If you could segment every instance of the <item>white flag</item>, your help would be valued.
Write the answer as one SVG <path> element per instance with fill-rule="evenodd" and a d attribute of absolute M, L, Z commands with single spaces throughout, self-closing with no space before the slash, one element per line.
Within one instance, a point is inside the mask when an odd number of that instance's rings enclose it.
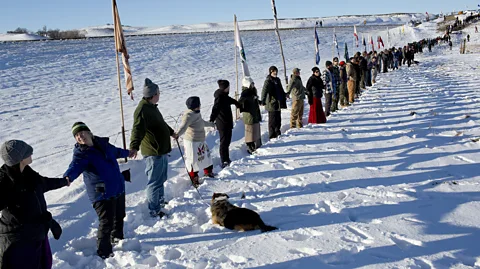
<path fill-rule="evenodd" d="M 235 37 L 235 42 L 238 49 L 241 61 L 242 68 L 244 77 L 249 76 L 250 76 L 250 74 L 246 60 L 246 57 L 242 41 L 239 32 L 239 30 L 238 21 L 235 26 L 235 32 L 236 30 Z"/>

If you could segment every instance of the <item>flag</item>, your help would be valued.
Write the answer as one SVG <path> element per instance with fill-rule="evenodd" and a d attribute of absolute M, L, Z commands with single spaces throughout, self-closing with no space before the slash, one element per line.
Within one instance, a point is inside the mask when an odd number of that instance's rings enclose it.
<path fill-rule="evenodd" d="M 359 45 L 359 38 L 357 32 L 355 24 L 354 26 L 354 34 L 356 47 L 360 46 Z"/>
<path fill-rule="evenodd" d="M 333 35 L 334 40 L 333 38 L 334 45 L 336 49 L 338 57 L 340 57 L 339 53 L 339 49 L 336 35 L 335 28 L 334 29 L 334 37 Z"/>
<path fill-rule="evenodd" d="M 364 36 L 362 36 L 362 43 L 365 48 L 366 46 L 366 41 Z"/>
<path fill-rule="evenodd" d="M 246 60 L 246 57 L 242 40 L 239 33 L 239 27 L 237 22 L 235 19 L 235 43 L 238 49 L 241 61 L 242 68 L 244 77 L 249 76 L 250 76 L 250 74 Z"/>
<path fill-rule="evenodd" d="M 380 49 L 380 43 L 384 49 L 384 44 L 382 39 L 381 36 L 378 36 L 377 40 L 378 44 L 378 49 Z"/>
<path fill-rule="evenodd" d="M 373 36 L 370 36 L 370 43 L 372 47 L 372 51 L 375 51 L 374 41 L 373 40 Z"/>
<path fill-rule="evenodd" d="M 320 55 L 318 45 L 319 47 L 319 40 L 318 35 L 316 30 L 316 26 L 315 26 L 314 30 L 315 34 L 314 32 L 315 46 L 315 62 L 317 66 L 320 62 Z"/>
<path fill-rule="evenodd" d="M 345 41 L 345 50 L 344 54 L 345 60 L 347 62 L 351 61 L 348 59 L 350 59 L 348 51 L 347 43 Z"/>
<path fill-rule="evenodd" d="M 116 53 L 120 52 L 122 55 L 122 61 L 124 69 L 124 75 L 126 83 L 126 87 L 128 95 L 129 95 L 133 101 L 133 92 L 134 88 L 133 83 L 131 71 L 129 64 L 129 55 L 127 50 L 121 23 L 116 2 L 117 1 L 113 0 L 114 31 L 114 35 L 116 48 Z"/>

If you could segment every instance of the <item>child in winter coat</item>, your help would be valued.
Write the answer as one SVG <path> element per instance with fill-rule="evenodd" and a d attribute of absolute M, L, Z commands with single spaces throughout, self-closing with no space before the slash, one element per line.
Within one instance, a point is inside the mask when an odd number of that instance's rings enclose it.
<path fill-rule="evenodd" d="M 262 143 L 261 138 L 261 131 L 260 126 L 261 116 L 259 104 L 259 99 L 255 85 L 253 81 L 250 77 L 244 77 L 242 81 L 242 92 L 240 97 L 239 102 L 242 106 L 243 110 L 243 119 L 245 126 L 245 140 L 247 147 L 247 152 L 252 155 L 256 150 L 261 147 Z"/>
<path fill-rule="evenodd" d="M 29 166 L 32 162 L 33 148 L 22 140 L 11 140 L 4 143 L 0 148 L 1 156 L 5 164 L 0 167 L 0 208 L 1 212 L 0 227 L 0 268 L 21 268 L 50 269 L 52 265 L 52 255 L 47 234 L 50 229 L 54 237 L 58 240 L 62 232 L 61 228 L 47 209 L 44 193 L 71 184 L 66 178 L 47 178 L 40 175 Z"/>
<path fill-rule="evenodd" d="M 215 127 L 214 123 L 203 120 L 200 111 L 200 97 L 194 96 L 187 99 L 186 103 L 188 110 L 184 112 L 181 125 L 176 133 L 179 136 L 185 134 L 184 140 L 185 158 L 186 166 L 193 184 L 197 187 L 200 183 L 198 174 L 200 169 L 203 169 L 205 176 L 212 178 L 214 177 L 213 170 L 213 164 L 210 150 L 205 140 L 205 127 Z"/>
<path fill-rule="evenodd" d="M 119 158 L 133 157 L 135 152 L 118 148 L 109 143 L 107 138 L 94 136 L 84 122 L 76 122 L 72 127 L 72 133 L 77 143 L 75 144 L 72 161 L 64 176 L 72 183 L 79 175 L 83 173 L 83 180 L 90 200 L 98 216 L 99 222 L 97 237 L 97 254 L 104 259 L 113 256 L 112 244 L 124 239 L 123 227 L 125 214 L 125 179 L 120 170 L 117 160 Z"/>

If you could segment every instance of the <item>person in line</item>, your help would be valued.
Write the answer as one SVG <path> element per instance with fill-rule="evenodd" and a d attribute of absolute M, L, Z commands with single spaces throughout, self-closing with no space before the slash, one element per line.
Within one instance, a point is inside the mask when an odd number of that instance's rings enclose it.
<path fill-rule="evenodd" d="M 247 147 L 247 152 L 252 155 L 256 150 L 262 146 L 261 136 L 261 132 L 260 123 L 262 119 L 260 109 L 260 103 L 256 87 L 252 78 L 247 76 L 242 79 L 242 92 L 240 97 L 239 102 L 242 106 L 243 110 L 243 119 L 245 126 L 245 140 Z"/>
<path fill-rule="evenodd" d="M 326 61 L 326 65 L 325 63 L 326 69 L 323 71 L 322 76 L 322 81 L 324 82 L 325 104 L 325 113 L 327 117 L 330 115 L 331 106 L 332 100 L 332 94 L 334 94 L 336 84 L 334 80 L 333 69 L 333 65 L 331 61 Z"/>
<path fill-rule="evenodd" d="M 205 127 L 215 127 L 215 125 L 211 122 L 203 120 L 200 111 L 201 105 L 200 98 L 196 96 L 191 96 L 186 101 L 186 105 L 188 110 L 183 113 L 182 122 L 176 133 L 179 137 L 185 134 L 183 142 L 184 146 L 185 164 L 192 182 L 195 187 L 201 184 L 198 173 L 202 169 L 206 177 L 214 178 L 213 169 L 213 164 L 210 150 L 206 141 Z"/>
<path fill-rule="evenodd" d="M 348 93 L 348 102 L 351 104 L 355 103 L 354 102 L 355 93 L 356 87 L 357 78 L 356 71 L 354 64 L 356 63 L 356 59 L 353 57 L 351 57 L 349 62 L 346 65 L 346 71 L 348 79 L 347 85 Z"/>
<path fill-rule="evenodd" d="M 262 107 L 263 105 L 268 112 L 269 140 L 280 136 L 281 132 L 281 109 L 286 109 L 286 95 L 283 89 L 280 79 L 277 77 L 278 71 L 277 67 L 271 66 L 269 69 L 269 74 L 266 78 L 262 90 L 261 99 Z"/>
<path fill-rule="evenodd" d="M 85 123 L 81 122 L 75 122 L 72 127 L 72 134 L 76 141 L 73 152 L 73 157 L 68 169 L 64 175 L 71 183 L 83 172 L 83 181 L 85 185 L 89 199 L 98 216 L 99 224 L 97 235 L 97 254 L 104 259 L 113 256 L 112 244 L 124 239 L 124 229 L 123 231 L 125 212 L 125 179 L 120 170 L 117 160 L 120 158 L 133 157 L 134 152 L 116 147 L 109 143 L 109 138 L 94 136 Z"/>
<path fill-rule="evenodd" d="M 214 95 L 215 98 L 214 103 L 210 117 L 210 122 L 214 122 L 219 132 L 220 136 L 220 149 L 219 147 L 221 162 L 221 167 L 224 168 L 230 165 L 231 161 L 229 154 L 229 146 L 231 142 L 233 126 L 233 118 L 232 114 L 231 105 L 234 105 L 238 108 L 240 108 L 240 104 L 234 99 L 229 96 L 230 84 L 228 80 L 217 80 L 218 88 L 215 92 Z"/>
<path fill-rule="evenodd" d="M 162 210 L 165 205 L 164 190 L 164 184 L 167 180 L 168 162 L 168 154 L 172 150 L 170 137 L 178 140 L 178 136 L 174 131 L 165 121 L 157 106 L 160 96 L 159 86 L 146 77 L 143 90 L 143 98 L 139 103 L 134 113 L 134 120 L 131 137 L 130 148 L 135 159 L 140 148 L 146 164 L 146 168 L 145 172 L 148 180 L 146 189 L 147 195 L 147 200 L 150 216 L 154 218 L 158 217 L 162 218 L 165 214 Z"/>
<path fill-rule="evenodd" d="M 308 101 L 310 108 L 308 122 L 313 124 L 326 123 L 326 117 L 322 105 L 321 98 L 323 94 L 324 84 L 321 78 L 320 73 L 320 69 L 317 67 L 313 67 L 312 70 L 313 74 L 312 75 L 307 82 L 306 93 L 307 91 Z"/>
<path fill-rule="evenodd" d="M 333 78 L 335 82 L 334 85 L 334 91 L 332 95 L 332 103 L 330 111 L 332 113 L 338 110 L 338 105 L 340 97 L 340 87 L 341 83 L 340 74 L 339 61 L 338 57 L 334 57 L 333 60 Z"/>
<path fill-rule="evenodd" d="M 302 128 L 303 126 L 304 98 L 305 100 L 305 88 L 303 85 L 300 75 L 300 68 L 294 68 L 291 75 L 291 78 L 287 87 L 287 95 L 291 98 L 292 102 L 292 106 L 290 124 L 290 128 Z"/>
<path fill-rule="evenodd" d="M 70 185 L 67 178 L 48 178 L 42 176 L 31 168 L 33 148 L 22 140 L 8 140 L 0 148 L 0 155 L 4 162 L 0 169 L 0 268 L 25 269 L 50 269 L 52 265 L 52 254 L 47 233 L 51 231 L 55 239 L 59 239 L 62 232 L 60 225 L 54 220 L 48 211 L 44 193 Z"/>
<path fill-rule="evenodd" d="M 348 106 L 349 106 L 348 99 L 348 89 L 347 91 L 348 78 L 346 70 L 346 63 L 343 61 L 341 61 L 340 64 L 339 72 L 340 76 L 340 84 L 339 93 L 340 105 L 342 108 Z"/>

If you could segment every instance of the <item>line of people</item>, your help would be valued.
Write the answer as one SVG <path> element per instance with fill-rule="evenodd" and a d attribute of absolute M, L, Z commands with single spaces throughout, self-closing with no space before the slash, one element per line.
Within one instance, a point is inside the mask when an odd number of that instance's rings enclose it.
<path fill-rule="evenodd" d="M 291 99 L 290 128 L 302 128 L 305 98 L 310 106 L 308 123 L 314 124 L 325 123 L 330 114 L 355 102 L 365 88 L 374 84 L 382 66 L 384 72 L 397 69 L 406 59 L 413 62 L 413 55 L 427 45 L 432 46 L 439 42 L 439 38 L 427 42 L 424 40 L 411 44 L 402 49 L 386 50 L 382 52 L 357 53 L 345 63 L 336 57 L 326 63 L 323 72 L 317 67 L 312 67 L 312 74 L 304 87 L 300 68 L 294 68 L 289 82 L 285 89 L 277 75 L 279 70 L 274 66 L 269 67 L 260 96 L 251 77 L 245 77 L 242 81 L 242 91 L 238 101 L 229 96 L 230 85 L 227 80 L 218 80 L 218 88 L 214 94 L 215 101 L 208 122 L 201 117 L 201 99 L 193 95 L 186 100 L 187 109 L 183 115 L 182 122 L 176 131 L 166 123 L 157 105 L 160 98 L 159 86 L 146 78 L 143 90 L 143 97 L 135 110 L 129 150 L 118 148 L 109 143 L 108 138 L 95 136 L 84 122 L 75 122 L 71 129 L 75 142 L 72 160 L 62 178 L 49 178 L 41 176 L 31 168 L 33 148 L 22 140 L 9 140 L 0 146 L 0 153 L 4 163 L 0 168 L 0 208 L 2 212 L 0 220 L 0 268 L 51 268 L 52 257 L 47 234 L 50 230 L 56 240 L 61 237 L 62 229 L 47 209 L 44 192 L 68 186 L 83 173 L 83 181 L 90 201 L 99 221 L 97 236 L 97 254 L 104 259 L 113 256 L 112 246 L 124 238 L 123 228 L 125 213 L 125 183 L 130 177 L 129 171 L 120 171 L 117 158 L 135 158 L 140 150 L 146 163 L 145 173 L 147 178 L 146 193 L 150 217 L 161 218 L 165 215 L 164 209 L 165 203 L 164 184 L 168 177 L 168 154 L 172 151 L 171 138 L 178 141 L 179 136 L 184 136 L 185 162 L 191 180 L 196 186 L 200 184 L 199 171 L 203 170 L 206 177 L 214 177 L 212 155 L 206 140 L 205 128 L 216 128 L 220 135 L 220 156 L 222 169 L 230 164 L 229 149 L 234 124 L 231 105 L 241 110 L 245 127 L 245 142 L 248 153 L 252 154 L 262 145 L 260 124 L 262 120 L 260 107 L 263 106 L 268 113 L 268 131 L 270 140 L 281 135 L 281 110 L 287 108 L 287 99 Z M 325 97 L 325 110 L 322 105 L 321 97 Z M 30 259 L 22 259 L 26 254 Z"/>

